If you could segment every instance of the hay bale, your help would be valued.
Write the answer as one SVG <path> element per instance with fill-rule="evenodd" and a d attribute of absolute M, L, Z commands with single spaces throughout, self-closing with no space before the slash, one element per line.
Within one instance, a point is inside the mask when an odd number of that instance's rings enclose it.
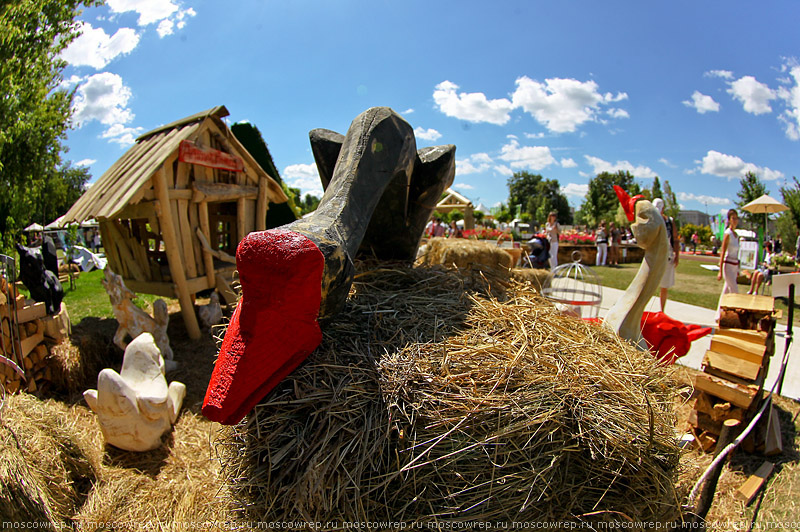
<path fill-rule="evenodd" d="M 551 285 L 552 280 L 552 276 L 549 269 L 525 268 L 514 268 L 510 275 L 512 279 L 524 283 L 529 283 L 540 292 Z"/>
<path fill-rule="evenodd" d="M 427 242 L 427 250 L 418 260 L 421 265 L 443 265 L 460 269 L 469 268 L 474 265 L 481 265 L 496 269 L 501 268 L 508 269 L 512 267 L 512 256 L 492 242 L 466 239 L 432 238 Z"/>
<path fill-rule="evenodd" d="M 222 431 L 216 445 L 233 502 L 248 518 L 266 521 L 373 521 L 380 518 L 406 522 L 501 520 L 520 521 L 602 519 L 671 520 L 680 510 L 674 486 L 679 453 L 675 445 L 673 387 L 669 369 L 658 367 L 651 355 L 639 351 L 604 329 L 562 315 L 529 288 L 477 271 L 467 278 L 446 270 L 419 268 L 372 271 L 358 274 L 346 310 L 326 329 L 323 343 L 307 361 L 280 384 L 240 425 Z"/>
<path fill-rule="evenodd" d="M 0 431 L 0 520 L 60 523 L 69 518 L 84 501 L 96 480 L 101 460 L 96 448 L 90 440 L 91 436 L 77 424 L 75 411 L 55 401 L 42 401 L 28 394 L 20 394 L 7 397 L 2 413 L 2 425 Z"/>

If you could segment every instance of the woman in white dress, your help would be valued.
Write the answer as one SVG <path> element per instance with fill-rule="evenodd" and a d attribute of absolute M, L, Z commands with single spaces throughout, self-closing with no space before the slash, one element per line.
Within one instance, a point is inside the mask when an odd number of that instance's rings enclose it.
<path fill-rule="evenodd" d="M 724 286 L 722 291 L 722 295 L 729 293 L 738 293 L 737 279 L 738 275 L 739 265 L 738 252 L 739 254 L 739 238 L 735 231 L 738 224 L 738 212 L 734 209 L 729 209 L 727 216 L 728 220 L 723 239 L 720 255 L 719 270 L 717 279 L 721 281 L 724 277 Z M 717 320 L 719 320 L 720 314 L 718 305 Z"/>
<path fill-rule="evenodd" d="M 545 228 L 545 234 L 549 244 L 549 248 L 550 258 L 549 258 L 551 269 L 555 268 L 558 264 L 558 252 L 560 232 L 560 227 L 557 221 L 557 213 L 553 211 L 549 213 Z"/>

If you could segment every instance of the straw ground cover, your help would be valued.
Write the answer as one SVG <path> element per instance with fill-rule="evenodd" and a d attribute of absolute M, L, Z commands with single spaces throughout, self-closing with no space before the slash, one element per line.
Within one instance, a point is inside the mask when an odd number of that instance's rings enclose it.
<path fill-rule="evenodd" d="M 492 520 L 510 521 L 632 519 L 667 521 L 677 516 L 680 503 L 675 488 L 679 455 L 675 446 L 673 388 L 669 370 L 657 367 L 652 359 L 597 326 L 562 316 L 530 288 L 474 271 L 466 276 L 440 269 L 383 269 L 360 273 L 344 313 L 327 328 L 322 346 L 241 424 L 222 435 L 218 444 L 225 476 L 236 503 L 250 519 L 270 520 L 353 521 L 382 518 L 410 522 Z"/>

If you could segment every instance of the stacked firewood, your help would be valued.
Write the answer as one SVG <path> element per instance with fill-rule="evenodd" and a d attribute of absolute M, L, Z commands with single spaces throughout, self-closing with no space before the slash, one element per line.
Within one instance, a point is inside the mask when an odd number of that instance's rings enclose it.
<path fill-rule="evenodd" d="M 774 330 L 776 315 L 773 298 L 755 295 L 725 294 L 721 300 L 721 310 L 720 325 L 711 340 L 710 348 L 705 354 L 702 365 L 703 372 L 696 375 L 693 410 L 689 417 L 689 428 L 702 448 L 707 451 L 713 448 L 726 420 L 735 419 L 746 425 L 761 405 L 764 381 L 767 374 L 770 358 L 774 351 Z"/>
<path fill-rule="evenodd" d="M 69 320 L 65 305 L 62 303 L 59 313 L 53 316 L 47 316 L 44 302 L 38 303 L 25 299 L 18 286 L 8 283 L 5 278 L 0 277 L 0 356 L 0 383 L 9 394 L 19 391 L 35 392 L 48 387 L 53 378 L 53 370 L 49 364 L 49 346 L 60 343 L 69 333 Z"/>

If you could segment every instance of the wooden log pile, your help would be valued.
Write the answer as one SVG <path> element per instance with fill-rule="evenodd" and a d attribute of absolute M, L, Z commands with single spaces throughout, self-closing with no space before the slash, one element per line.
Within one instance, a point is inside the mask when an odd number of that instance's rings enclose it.
<path fill-rule="evenodd" d="M 60 312 L 52 316 L 46 314 L 45 303 L 26 300 L 18 285 L 12 285 L 4 278 L 0 276 L 0 354 L 12 363 L 0 363 L 0 383 L 8 394 L 20 391 L 36 392 L 47 388 L 53 380 L 53 369 L 49 362 L 49 346 L 56 345 L 65 339 L 70 331 L 70 323 L 66 308 L 62 301 Z"/>
<path fill-rule="evenodd" d="M 710 349 L 706 352 L 702 364 L 703 372 L 696 375 L 693 409 L 689 417 L 689 429 L 702 449 L 708 451 L 715 446 L 725 420 L 735 419 L 741 422 L 740 427 L 747 424 L 760 406 L 763 398 L 763 385 L 767 374 L 770 358 L 774 352 L 774 328 L 777 315 L 773 298 L 759 295 L 725 294 L 720 301 L 721 312 L 720 325 L 711 340 Z"/>

